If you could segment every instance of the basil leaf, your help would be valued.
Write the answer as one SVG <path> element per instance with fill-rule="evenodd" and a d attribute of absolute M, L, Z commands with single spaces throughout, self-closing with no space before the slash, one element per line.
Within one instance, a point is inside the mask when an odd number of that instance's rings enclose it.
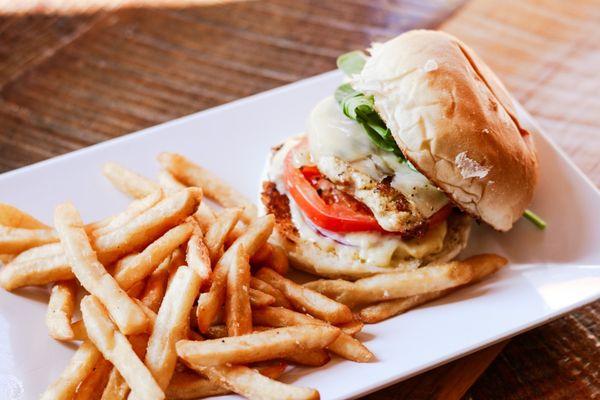
<path fill-rule="evenodd" d="M 374 106 L 372 98 L 369 98 L 357 92 L 353 95 L 348 96 L 341 101 L 342 109 L 345 115 L 353 120 L 357 120 L 358 116 L 361 115 L 363 116 L 373 112 L 373 106 Z"/>
<path fill-rule="evenodd" d="M 338 68 L 342 71 L 348 76 L 352 76 L 361 72 L 366 62 L 366 55 L 362 51 L 356 50 L 344 54 L 338 57 L 336 63 Z"/>
<path fill-rule="evenodd" d="M 339 86 L 336 90 L 334 94 L 334 97 L 337 102 L 341 104 L 345 98 L 356 94 L 357 93 L 348 82 L 344 84 Z"/>
<path fill-rule="evenodd" d="M 367 134 L 373 143 L 378 147 L 385 151 L 392 152 L 394 151 L 394 147 L 388 142 L 379 135 L 369 124 L 365 123 L 361 123 Z"/>

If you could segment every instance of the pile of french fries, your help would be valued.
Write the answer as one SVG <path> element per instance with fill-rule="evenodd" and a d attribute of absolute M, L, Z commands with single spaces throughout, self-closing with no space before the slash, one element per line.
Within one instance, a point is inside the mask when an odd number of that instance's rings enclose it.
<path fill-rule="evenodd" d="M 331 353 L 356 362 L 369 362 L 375 357 L 355 336 L 364 326 L 348 306 L 316 291 L 285 278 L 289 260 L 282 249 L 269 241 L 275 223 L 272 215 L 258 217 L 255 206 L 208 171 L 177 154 L 163 153 L 158 158 L 163 168 L 156 183 L 116 164 L 107 164 L 103 172 L 117 188 L 134 199 L 123 212 L 99 221 L 85 224 L 74 206 L 68 203 L 58 205 L 54 212 L 54 225 L 50 227 L 12 206 L 0 205 L 0 273 L 0 286 L 10 291 L 29 286 L 48 286 L 50 290 L 46 319 L 49 335 L 58 341 L 81 342 L 79 347 L 60 376 L 40 397 L 45 400 L 90 399 L 115 400 L 193 399 L 234 392 L 251 399 L 318 399 L 320 394 L 314 389 L 294 386 L 276 381 L 290 365 L 321 366 L 330 361 Z M 203 198 L 213 200 L 222 209 L 211 207 Z M 358 285 L 356 290 L 362 293 L 366 288 Z M 75 317 L 79 308 L 82 318 Z"/>

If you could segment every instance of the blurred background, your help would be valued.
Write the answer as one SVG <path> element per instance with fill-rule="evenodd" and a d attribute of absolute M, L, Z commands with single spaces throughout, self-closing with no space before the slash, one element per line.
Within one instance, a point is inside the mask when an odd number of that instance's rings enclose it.
<path fill-rule="evenodd" d="M 237 0 L 0 0 L 0 172 L 6 171 L 336 68 L 335 59 L 342 52 L 368 46 L 372 41 L 383 40 L 413 28 L 440 28 L 455 34 L 477 50 L 551 136 L 598 186 L 600 181 L 600 1 L 591 0 Z M 600 398 L 600 306 L 599 302 L 519 337 L 369 396 L 373 399 L 525 399 Z"/>

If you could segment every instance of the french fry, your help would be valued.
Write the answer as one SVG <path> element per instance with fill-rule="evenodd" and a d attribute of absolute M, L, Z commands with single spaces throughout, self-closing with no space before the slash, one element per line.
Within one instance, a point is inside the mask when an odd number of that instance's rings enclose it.
<path fill-rule="evenodd" d="M 204 241 L 201 229 L 195 221 L 194 224 L 193 233 L 187 243 L 186 259 L 187 265 L 199 276 L 202 285 L 210 279 L 212 273 L 211 262 L 209 251 Z"/>
<path fill-rule="evenodd" d="M 161 170 L 158 175 L 158 182 L 163 191 L 168 194 L 172 194 L 182 190 L 186 188 L 186 186 L 177 180 L 172 174 L 165 170 Z"/>
<path fill-rule="evenodd" d="M 363 307 L 357 313 L 358 318 L 363 322 L 369 324 L 376 323 L 407 311 L 418 306 L 442 297 L 450 293 L 450 289 L 437 291 L 392 300 L 384 301 Z"/>
<path fill-rule="evenodd" d="M 110 162 L 105 164 L 103 168 L 103 173 L 118 190 L 131 197 L 136 198 L 142 198 L 156 191 L 160 190 L 160 187 L 154 182 L 118 164 Z"/>
<path fill-rule="evenodd" d="M 162 198 L 162 193 L 160 190 L 156 190 L 145 196 L 130 203 L 126 210 L 119 214 L 113 217 L 101 226 L 97 227 L 93 227 L 90 229 L 93 236 L 100 236 L 108 233 L 125 225 L 139 215 L 156 205 Z"/>
<path fill-rule="evenodd" d="M 438 291 L 459 286 L 468 282 L 473 278 L 473 268 L 469 262 L 453 261 L 448 263 L 428 265 L 415 270 L 404 272 L 397 272 L 377 275 L 352 282 L 337 280 L 327 283 L 327 293 L 340 302 L 352 306 L 380 301 L 406 297 Z M 307 285 L 309 287 L 316 287 L 324 284 L 323 283 Z"/>
<path fill-rule="evenodd" d="M 362 322 L 358 320 L 355 320 L 348 323 L 336 326 L 339 328 L 345 333 L 351 336 L 353 336 L 360 332 L 364 326 Z"/>
<path fill-rule="evenodd" d="M 157 317 L 157 313 L 152 310 L 148 307 L 140 300 L 136 298 L 134 300 L 136 303 L 144 313 L 148 320 L 148 326 L 147 331 L 149 332 L 153 332 L 155 324 L 156 324 Z"/>
<path fill-rule="evenodd" d="M 81 320 L 76 321 L 71 324 L 71 328 L 73 332 L 73 336 L 72 340 L 83 341 L 89 340 L 88 339 L 87 332 L 84 325 L 83 320 L 79 319 Z"/>
<path fill-rule="evenodd" d="M 49 227 L 36 219 L 30 215 L 17 208 L 10 205 L 4 203 L 0 203 L 0 226 L 19 228 L 32 229 L 44 229 Z"/>
<path fill-rule="evenodd" d="M 250 266 L 248 262 L 248 257 L 243 246 L 239 245 L 236 249 L 232 264 L 229 268 L 227 282 L 227 293 L 225 305 L 225 315 L 229 336 L 240 336 L 252 332 L 252 318 L 249 294 L 250 282 Z"/>
<path fill-rule="evenodd" d="M 237 208 L 230 208 L 222 211 L 208 229 L 205 235 L 205 242 L 209 252 L 211 261 L 214 262 L 218 261 L 219 256 L 226 239 L 229 234 L 235 226 L 238 221 L 241 214 L 241 209 Z"/>
<path fill-rule="evenodd" d="M 130 389 L 122 375 L 119 373 L 118 369 L 113 367 L 109 374 L 108 380 L 103 390 L 101 400 L 126 400 L 130 392 Z M 128 337 L 129 341 L 134 352 L 140 359 L 144 358 L 149 337 L 145 334 L 139 334 Z"/>
<path fill-rule="evenodd" d="M 15 259 L 15 255 L 11 254 L 0 254 L 0 267 L 6 265 Z"/>
<path fill-rule="evenodd" d="M 121 287 L 126 290 L 152 273 L 160 264 L 160 263 L 182 244 L 188 240 L 192 234 L 193 226 L 191 223 L 184 223 L 172 228 L 145 248 L 142 252 L 132 257 L 128 257 L 118 262 L 113 273 L 114 278 Z"/>
<path fill-rule="evenodd" d="M 201 278 L 190 268 L 182 265 L 177 271 L 173 280 L 168 288 L 159 310 L 154 329 L 150 337 L 144 362 L 161 388 L 166 389 L 175 369 L 177 358 L 175 347 L 176 343 L 187 336 L 189 314 L 200 290 Z"/>
<path fill-rule="evenodd" d="M 51 291 L 46 317 L 46 323 L 50 336 L 57 340 L 69 341 L 75 337 L 71 326 L 71 320 L 75 307 L 75 299 L 77 287 L 75 281 L 60 281 L 54 285 Z"/>
<path fill-rule="evenodd" d="M 229 247 L 217 263 L 213 271 L 212 283 L 208 292 L 202 294 L 199 299 L 196 314 L 198 322 L 198 326 L 201 333 L 205 332 L 215 319 L 218 311 L 224 303 L 227 276 L 228 268 L 236 251 L 236 246 L 243 246 L 249 256 L 250 256 L 265 243 L 272 231 L 274 224 L 274 217 L 269 215 L 259 218 L 251 224 L 243 235 L 239 237 L 233 245 Z"/>
<path fill-rule="evenodd" d="M 29 261 L 37 259 L 42 259 L 47 258 L 53 256 L 64 255 L 62 245 L 58 242 L 35 247 L 25 251 L 19 254 L 15 257 L 13 261 L 18 262 L 22 262 Z"/>
<path fill-rule="evenodd" d="M 158 312 L 161 303 L 165 294 L 169 275 L 169 269 L 171 262 L 171 256 L 169 256 L 156 268 L 148 278 L 143 292 L 140 297 L 142 303 L 154 312 Z"/>
<path fill-rule="evenodd" d="M 393 300 L 384 301 L 364 307 L 357 312 L 358 319 L 366 323 L 375 323 L 405 312 L 418 306 L 442 297 L 451 292 L 454 288 L 450 288 Z M 507 262 L 505 258 L 492 254 L 483 254 L 464 260 L 463 263 L 467 263 L 471 265 L 473 273 L 472 279 L 469 284 L 477 282 L 502 268 Z"/>
<path fill-rule="evenodd" d="M 90 244 L 77 210 L 70 204 L 58 205 L 55 211 L 55 225 L 72 270 L 83 287 L 89 292 L 97 296 L 106 306 L 111 316 L 121 331 L 126 334 L 140 333 L 145 330 L 148 322 L 146 317 L 138 305 L 132 300 L 127 295 L 119 286 L 115 280 L 107 273 L 103 266 L 98 260 Z"/>
<path fill-rule="evenodd" d="M 283 277 L 273 270 L 266 268 L 261 268 L 255 275 L 260 279 L 268 283 L 282 292 L 292 304 L 297 309 L 334 324 L 342 324 L 353 320 L 352 311 L 346 306 L 334 301 L 323 295 L 297 284 L 290 280 Z"/>
<path fill-rule="evenodd" d="M 286 356 L 285 360 L 295 364 L 306 366 L 317 367 L 323 366 L 329 362 L 331 358 L 328 352 L 322 349 L 311 350 L 303 351 L 293 354 Z"/>
<path fill-rule="evenodd" d="M 125 255 L 136 251 L 154 241 L 170 229 L 179 224 L 194 212 L 201 200 L 199 191 L 190 188 L 163 199 L 151 208 L 136 217 L 128 223 L 117 230 L 101 236 L 94 240 L 94 247 L 101 262 L 110 263 Z"/>
<path fill-rule="evenodd" d="M 284 250 L 279 246 L 267 243 L 255 254 L 251 260 L 251 264 L 254 266 L 267 267 L 272 269 L 281 275 L 285 275 L 287 273 L 289 266 L 289 262 Z"/>
<path fill-rule="evenodd" d="M 111 363 L 104 359 L 101 359 L 87 377 L 82 382 L 77 389 L 77 391 L 74 400 L 93 400 L 98 399 L 109 378 L 109 375 L 113 367 Z"/>
<path fill-rule="evenodd" d="M 146 400 L 164 399 L 164 394 L 148 370 L 135 353 L 126 337 L 116 329 L 100 301 L 92 295 L 87 295 L 81 302 L 81 309 L 85 326 L 91 341 L 98 347 L 104 358 L 111 362 L 123 377 L 127 383 L 135 397 Z"/>
<path fill-rule="evenodd" d="M 66 368 L 60 376 L 41 396 L 41 400 L 72 400 L 79 385 L 93 369 L 94 367 L 101 358 L 101 354 L 92 343 L 85 341 L 74 354 Z"/>
<path fill-rule="evenodd" d="M 281 358 L 303 351 L 324 348 L 334 341 L 340 334 L 340 330 L 332 326 L 318 325 L 303 325 L 276 329 L 233 337 L 229 337 L 215 340 L 197 341 L 182 340 L 177 343 L 177 354 L 186 361 L 195 365 L 214 366 L 230 363 L 242 364 Z"/>
<path fill-rule="evenodd" d="M 228 389 L 206 378 L 202 377 L 198 373 L 187 372 L 176 372 L 173 376 L 165 393 L 168 400 L 195 400 L 199 398 L 222 395 L 230 393 Z"/>
<path fill-rule="evenodd" d="M 275 299 L 274 303 L 271 305 L 278 307 L 282 307 L 290 309 L 293 308 L 291 304 L 283 294 L 283 293 L 269 284 L 253 276 L 251 279 L 251 288 L 257 290 L 258 290 L 271 296 Z"/>
<path fill-rule="evenodd" d="M 169 400 L 189 400 L 212 396 L 222 395 L 230 393 L 229 390 L 194 372 L 183 371 L 175 373 L 165 393 Z M 276 362 L 261 366 L 257 366 L 256 370 L 263 375 L 272 379 L 276 379 L 284 373 L 287 364 L 280 362 Z"/>
<path fill-rule="evenodd" d="M 251 203 L 248 199 L 232 187 L 224 182 L 213 173 L 193 163 L 186 158 L 176 153 L 161 153 L 158 157 L 159 163 L 178 180 L 187 186 L 196 186 L 202 188 L 208 198 L 216 202 L 223 207 L 231 207 L 244 206 Z"/>
<path fill-rule="evenodd" d="M 314 318 L 308 315 L 300 313 L 280 307 L 265 307 L 265 308 L 253 310 L 253 322 L 258 325 L 265 325 L 275 327 L 279 327 L 316 324 L 317 325 L 329 325 L 325 322 Z M 374 359 L 374 355 L 359 341 L 342 331 L 337 339 L 328 346 L 328 349 L 346 359 L 357 362 L 368 362 Z"/>
<path fill-rule="evenodd" d="M 216 218 L 215 214 L 208 204 L 207 205 L 205 201 L 201 202 L 196 211 L 193 215 L 193 217 L 199 225 L 203 232 L 207 232 L 212 224 L 215 222 Z"/>
<path fill-rule="evenodd" d="M 31 229 L 0 226 L 0 253 L 5 254 L 17 254 L 31 248 L 58 241 L 56 234 L 52 229 Z"/>
<path fill-rule="evenodd" d="M 192 367 L 207 376 L 210 380 L 250 399 L 271 400 L 289 399 L 290 400 L 315 400 L 319 399 L 319 393 L 314 389 L 298 387 L 279 382 L 264 376 L 255 370 L 244 366 L 232 366 L 204 367 L 191 365 Z"/>
<path fill-rule="evenodd" d="M 16 258 L 0 270 L 0 285 L 5 289 L 9 291 L 22 287 L 35 285 L 39 286 L 54 282 L 73 279 L 75 276 L 72 271 L 68 261 L 64 254 L 59 255 L 20 261 L 18 257 Z"/>
<path fill-rule="evenodd" d="M 144 290 L 146 285 L 146 281 L 145 280 L 141 280 L 136 283 L 130 288 L 126 291 L 127 295 L 132 298 L 137 299 L 141 295 Z"/>
<path fill-rule="evenodd" d="M 273 305 L 276 301 L 274 297 L 259 290 L 250 288 L 249 291 L 249 297 L 250 303 L 252 307 L 257 308 L 269 306 Z"/>

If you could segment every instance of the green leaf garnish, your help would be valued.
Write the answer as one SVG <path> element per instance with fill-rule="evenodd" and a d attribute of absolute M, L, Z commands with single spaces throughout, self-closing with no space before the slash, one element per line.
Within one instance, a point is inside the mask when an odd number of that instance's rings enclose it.
<path fill-rule="evenodd" d="M 343 100 L 347 97 L 352 95 L 356 92 L 349 83 L 346 83 L 341 85 L 335 90 L 334 97 L 337 102 L 341 104 Z"/>
<path fill-rule="evenodd" d="M 336 63 L 338 68 L 342 71 L 348 76 L 360 73 L 365 65 L 367 56 L 362 51 L 356 50 L 344 54 L 338 57 Z"/>
<path fill-rule="evenodd" d="M 531 210 L 527 209 L 523 214 L 524 219 L 525 218 L 534 224 L 538 229 L 543 230 L 547 227 L 547 224 L 543 219 L 533 212 Z"/>

